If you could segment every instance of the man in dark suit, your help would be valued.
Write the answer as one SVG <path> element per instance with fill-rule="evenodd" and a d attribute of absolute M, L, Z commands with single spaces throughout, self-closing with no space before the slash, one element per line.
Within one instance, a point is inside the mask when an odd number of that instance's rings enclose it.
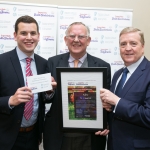
<path fill-rule="evenodd" d="M 14 38 L 17 43 L 17 47 L 13 50 L 0 55 L 0 115 L 0 150 L 39 150 L 39 144 L 42 139 L 41 135 L 43 131 L 43 125 L 45 112 L 45 108 L 44 101 L 45 95 L 41 93 L 37 93 L 33 94 L 32 93 L 31 89 L 27 87 L 26 78 L 26 58 L 32 58 L 30 67 L 31 69 L 32 75 L 41 74 L 46 73 L 46 66 L 47 60 L 35 54 L 34 55 L 34 50 L 38 43 L 39 39 L 39 28 L 37 23 L 35 19 L 29 16 L 23 16 L 18 18 L 15 24 Z M 33 104 L 31 108 L 32 109 L 30 117 L 25 117 L 25 105 L 32 100 Z M 28 107 L 26 112 L 29 113 Z"/>
<path fill-rule="evenodd" d="M 95 133 L 90 134 L 84 133 L 62 133 L 59 128 L 58 109 L 58 100 L 59 102 L 58 96 L 57 89 L 53 98 L 51 102 L 52 104 L 50 109 L 46 115 L 43 138 L 44 146 L 44 150 L 101 150 L 105 150 L 106 137 L 104 136 L 95 135 Z M 67 53 L 55 56 L 48 59 L 48 70 L 56 80 L 56 67 L 74 67 L 74 61 L 77 60 L 79 61 L 76 67 L 107 67 L 108 69 L 107 86 L 109 90 L 111 77 L 110 69 L 110 65 L 104 61 L 98 58 L 92 56 L 86 52 L 86 49 L 90 42 L 91 41 L 89 28 L 84 24 L 80 22 L 76 22 L 71 24 L 68 28 L 66 32 L 66 35 L 64 39 L 67 46 L 68 46 L 69 52 L 70 53 Z M 100 132 L 101 135 L 107 135 L 109 131 L 107 130 L 102 131 L 104 132 Z"/>
<path fill-rule="evenodd" d="M 127 27 L 121 31 L 119 43 L 120 43 L 120 54 L 124 62 L 124 67 L 116 72 L 112 80 L 111 91 L 104 89 L 100 90 L 100 94 L 104 107 L 109 111 L 111 110 L 107 107 L 110 103 L 113 107 L 113 111 L 109 113 L 109 120 L 110 132 L 108 138 L 108 150 L 150 150 L 150 63 L 144 56 L 144 36 L 142 32 L 137 28 Z M 121 86 L 121 80 L 122 82 L 124 78 L 124 82 Z M 124 70 L 127 70 L 126 74 Z"/>

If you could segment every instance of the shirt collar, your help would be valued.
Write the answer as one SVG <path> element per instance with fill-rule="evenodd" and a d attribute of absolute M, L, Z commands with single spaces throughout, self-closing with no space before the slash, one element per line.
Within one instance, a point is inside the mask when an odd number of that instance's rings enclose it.
<path fill-rule="evenodd" d="M 82 63 L 84 62 L 84 61 L 87 57 L 87 52 L 86 54 L 78 60 Z M 71 54 L 70 54 L 68 62 L 72 62 L 76 59 L 72 57 Z"/>
<path fill-rule="evenodd" d="M 16 48 L 17 54 L 20 61 L 26 59 L 28 56 L 24 53 L 17 47 Z M 34 60 L 34 53 L 29 57 L 32 58 L 33 62 Z"/>
<path fill-rule="evenodd" d="M 138 61 L 134 63 L 127 67 L 129 71 L 129 73 L 131 73 L 132 74 L 137 68 L 142 61 L 143 61 L 144 57 L 143 55 Z M 126 67 L 125 65 L 124 67 Z"/>

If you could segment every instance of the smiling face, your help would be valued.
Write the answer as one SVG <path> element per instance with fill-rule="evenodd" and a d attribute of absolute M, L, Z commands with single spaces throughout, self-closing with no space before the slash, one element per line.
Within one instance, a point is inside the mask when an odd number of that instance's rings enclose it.
<path fill-rule="evenodd" d="M 87 36 L 87 30 L 85 26 L 81 24 L 75 24 L 73 25 L 69 28 L 69 29 L 67 34 L 64 39 L 66 44 L 68 47 L 69 51 L 73 58 L 74 57 L 76 59 L 78 59 L 82 57 L 83 57 L 86 52 L 86 49 L 89 44 L 91 40 L 91 38 Z M 75 38 L 72 37 L 76 36 L 75 37 Z"/>
<path fill-rule="evenodd" d="M 14 37 L 15 41 L 17 41 L 18 46 L 20 50 L 26 54 L 27 56 L 31 56 L 34 52 L 34 50 L 37 45 L 39 41 L 39 34 L 37 30 L 37 25 L 34 23 L 26 23 L 20 22 L 18 25 L 18 31 L 14 33 Z"/>
<path fill-rule="evenodd" d="M 141 38 L 138 32 L 128 32 L 130 33 L 125 33 L 120 36 L 120 54 L 125 64 L 125 66 L 128 66 L 138 61 L 144 53 L 144 46 L 141 42 Z"/>

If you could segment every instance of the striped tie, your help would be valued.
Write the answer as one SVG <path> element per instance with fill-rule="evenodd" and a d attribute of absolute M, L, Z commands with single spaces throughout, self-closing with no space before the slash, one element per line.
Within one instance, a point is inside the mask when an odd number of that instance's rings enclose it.
<path fill-rule="evenodd" d="M 33 110 L 33 96 L 29 102 L 26 102 L 24 112 L 24 116 L 26 120 L 29 120 L 31 118 Z M 26 77 L 31 76 L 32 76 L 32 72 L 30 67 L 32 59 L 33 58 L 26 58 Z"/>

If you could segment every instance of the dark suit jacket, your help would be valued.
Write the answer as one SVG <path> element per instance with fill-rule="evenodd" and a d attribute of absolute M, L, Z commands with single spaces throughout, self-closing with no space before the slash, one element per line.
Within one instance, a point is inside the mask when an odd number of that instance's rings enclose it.
<path fill-rule="evenodd" d="M 145 57 L 144 59 L 141 63 L 128 80 L 125 85 L 123 89 L 121 99 L 118 104 L 116 108 L 115 114 L 111 114 L 109 115 L 110 119 L 110 132 L 109 136 L 108 149 L 111 150 L 150 150 L 150 63 Z M 122 72 L 122 68 L 115 73 L 115 74 L 112 81 L 111 91 L 114 92 L 116 82 Z"/>
<path fill-rule="evenodd" d="M 59 128 L 58 113 L 58 100 L 57 96 L 59 93 L 58 94 L 56 89 L 56 92 L 52 100 L 52 105 L 50 111 L 47 113 L 45 121 L 44 132 L 43 140 L 44 144 L 44 149 L 47 150 L 60 150 L 63 136 L 63 135 L 62 131 L 61 133 Z M 64 54 L 58 55 L 48 59 L 48 70 L 55 79 L 57 82 L 56 73 L 56 67 L 68 67 L 69 52 Z M 87 56 L 88 66 L 91 67 L 106 67 L 108 68 L 108 72 L 107 83 L 108 88 L 110 87 L 111 75 L 110 69 L 110 65 L 104 61 L 98 58 L 92 56 L 88 54 Z M 105 145 L 106 139 L 104 136 L 95 136 L 94 132 L 92 135 L 91 133 L 92 149 L 93 150 L 99 150 L 99 149 L 103 150 L 105 149 Z"/>
<path fill-rule="evenodd" d="M 9 108 L 8 103 L 10 96 L 14 95 L 17 89 L 24 86 L 24 81 L 20 63 L 15 49 L 11 51 L 0 55 L 0 150 L 11 150 L 12 147 L 15 141 L 18 134 L 22 119 L 24 110 L 24 107 L 25 103 L 20 104 L 12 109 Z M 39 109 L 38 122 L 39 130 L 38 137 L 39 135 L 39 140 L 41 140 L 41 133 L 43 129 L 44 114 L 45 110 L 44 102 L 42 102 L 42 99 L 43 95 L 39 94 Z M 38 75 L 39 74 L 45 73 L 46 65 L 47 61 L 43 58 L 35 54 L 35 59 L 37 71 Z"/>

